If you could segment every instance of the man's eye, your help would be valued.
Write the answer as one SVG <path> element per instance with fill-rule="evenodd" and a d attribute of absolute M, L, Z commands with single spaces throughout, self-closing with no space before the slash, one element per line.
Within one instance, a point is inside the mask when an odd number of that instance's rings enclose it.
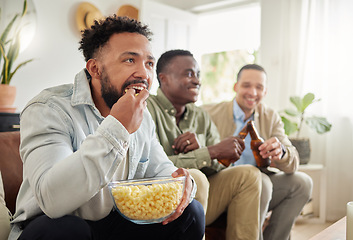
<path fill-rule="evenodd" d="M 194 77 L 194 73 L 192 72 L 187 72 L 187 77 L 191 78 Z"/>
<path fill-rule="evenodd" d="M 132 63 L 134 62 L 134 59 L 132 58 L 128 58 L 130 59 L 126 59 L 125 62 Z"/>
<path fill-rule="evenodd" d="M 148 62 L 148 64 L 147 62 L 148 66 L 152 67 L 153 69 L 154 65 L 154 62 Z"/>

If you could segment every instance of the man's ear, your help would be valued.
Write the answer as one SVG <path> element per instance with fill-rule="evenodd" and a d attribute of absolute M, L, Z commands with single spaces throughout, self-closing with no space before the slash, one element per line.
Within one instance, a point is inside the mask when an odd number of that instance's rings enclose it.
<path fill-rule="evenodd" d="M 237 91 L 237 82 L 236 82 L 233 87 L 233 89 L 236 93 Z"/>
<path fill-rule="evenodd" d="M 89 59 L 86 64 L 86 68 L 90 74 L 92 78 L 99 78 L 99 77 L 101 73 L 99 69 L 98 62 L 97 63 L 96 59 Z"/>
<path fill-rule="evenodd" d="M 160 81 L 160 87 L 168 85 L 167 83 L 168 83 L 166 74 L 164 73 L 160 73 L 159 72 L 158 77 Z"/>

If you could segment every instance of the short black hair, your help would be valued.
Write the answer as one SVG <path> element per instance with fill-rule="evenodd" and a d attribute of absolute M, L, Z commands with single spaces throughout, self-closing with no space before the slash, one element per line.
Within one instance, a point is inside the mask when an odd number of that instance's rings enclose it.
<path fill-rule="evenodd" d="M 156 68 L 156 73 L 159 84 L 161 85 L 161 83 L 159 77 L 159 73 L 163 72 L 166 68 L 166 66 L 170 63 L 172 59 L 178 56 L 189 56 L 193 57 L 193 55 L 190 51 L 186 50 L 177 49 L 173 50 L 170 50 L 162 54 L 158 60 Z"/>
<path fill-rule="evenodd" d="M 255 64 L 246 64 L 248 65 L 244 65 L 239 71 L 237 75 L 237 80 L 238 82 L 242 71 L 247 69 L 251 69 L 256 70 L 263 72 L 267 75 L 266 71 L 265 70 L 262 66 Z"/>
<path fill-rule="evenodd" d="M 133 33 L 138 33 L 146 37 L 150 42 L 151 40 L 152 33 L 146 24 L 145 26 L 140 22 L 134 19 L 131 19 L 127 17 L 117 17 L 115 14 L 111 16 L 99 21 L 95 20 L 93 25 L 89 28 L 82 31 L 82 38 L 79 43 L 80 45 L 79 49 L 83 52 L 86 62 L 90 59 L 92 59 L 99 49 L 103 47 L 108 41 L 113 34 L 118 33 L 122 33 L 126 32 Z"/>

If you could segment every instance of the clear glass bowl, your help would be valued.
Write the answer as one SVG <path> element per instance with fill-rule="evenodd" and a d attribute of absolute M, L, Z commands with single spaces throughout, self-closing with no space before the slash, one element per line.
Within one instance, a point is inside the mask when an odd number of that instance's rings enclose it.
<path fill-rule="evenodd" d="M 176 208 L 180 203 L 183 194 L 185 182 L 185 176 L 175 178 L 171 177 L 166 177 L 150 178 L 130 180 L 115 181 L 107 184 L 114 202 L 115 209 L 125 218 L 137 224 L 143 224 L 158 223 L 164 220 L 174 213 Z"/>

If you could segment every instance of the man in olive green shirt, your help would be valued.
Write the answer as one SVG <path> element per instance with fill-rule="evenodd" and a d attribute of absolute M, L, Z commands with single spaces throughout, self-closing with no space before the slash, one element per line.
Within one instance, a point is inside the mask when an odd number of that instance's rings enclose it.
<path fill-rule="evenodd" d="M 198 186 L 196 197 L 203 205 L 206 210 L 206 225 L 212 224 L 223 212 L 227 212 L 227 219 L 226 240 L 233 240 L 244 239 L 253 240 L 258 238 L 259 230 L 259 200 L 261 188 L 261 174 L 254 166 L 246 165 L 237 167 L 227 168 L 217 161 L 221 159 L 232 163 L 238 160 L 244 148 L 244 142 L 239 138 L 231 136 L 221 141 L 217 129 L 206 112 L 194 104 L 197 100 L 200 86 L 198 65 L 190 52 L 182 50 L 173 50 L 162 54 L 157 64 L 157 76 L 160 86 L 156 96 L 150 95 L 147 101 L 148 108 L 156 124 L 156 131 L 160 142 L 171 161 L 178 167 L 189 168 Z M 206 194 L 209 186 L 208 199 Z M 204 186 L 201 190 L 199 186 Z"/>

